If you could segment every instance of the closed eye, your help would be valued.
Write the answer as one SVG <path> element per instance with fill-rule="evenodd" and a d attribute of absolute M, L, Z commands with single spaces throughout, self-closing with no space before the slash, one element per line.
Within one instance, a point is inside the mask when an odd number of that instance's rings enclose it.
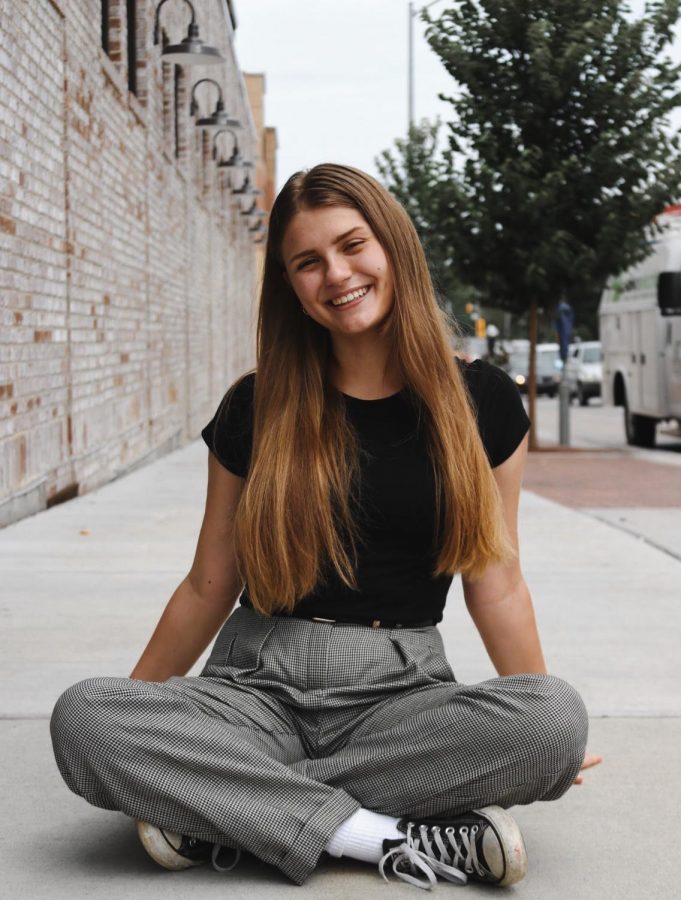
<path fill-rule="evenodd" d="M 308 258 L 303 261 L 298 265 L 297 270 L 298 271 L 299 271 L 304 268 L 305 268 L 311 263 L 315 261 L 314 258 Z"/>

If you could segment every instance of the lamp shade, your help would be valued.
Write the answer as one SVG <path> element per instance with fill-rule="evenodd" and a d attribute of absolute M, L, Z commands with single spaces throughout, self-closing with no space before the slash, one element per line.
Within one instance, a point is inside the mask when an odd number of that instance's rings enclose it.
<path fill-rule="evenodd" d="M 241 122 L 237 119 L 230 117 L 223 109 L 217 109 L 209 116 L 200 118 L 195 121 L 196 126 L 209 129 L 219 129 L 227 127 L 236 128 L 241 128 Z"/>
<path fill-rule="evenodd" d="M 202 66 L 206 65 L 221 64 L 226 61 L 217 48 L 207 45 L 199 38 L 198 25 L 191 24 L 186 38 L 178 44 L 172 44 L 165 47 L 161 54 L 163 61 L 189 66 L 196 65 Z"/>

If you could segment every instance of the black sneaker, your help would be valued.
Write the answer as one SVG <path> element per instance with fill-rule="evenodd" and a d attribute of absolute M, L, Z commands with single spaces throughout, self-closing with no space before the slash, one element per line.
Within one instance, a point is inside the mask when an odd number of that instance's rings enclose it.
<path fill-rule="evenodd" d="M 505 809 L 497 806 L 488 806 L 445 820 L 424 820 L 419 822 L 401 819 L 397 827 L 407 835 L 405 840 L 385 840 L 383 844 L 384 855 L 379 864 L 379 869 L 386 882 L 385 863 L 392 858 L 392 870 L 397 877 L 414 885 L 430 889 L 436 882 L 436 874 L 454 883 L 465 884 L 468 879 L 501 886 L 508 886 L 521 880 L 526 875 L 527 859 L 523 839 L 517 823 Z"/>
<path fill-rule="evenodd" d="M 137 821 L 137 829 L 142 845 L 155 862 L 169 870 L 181 870 L 211 862 L 216 870 L 222 872 L 229 871 L 235 867 L 239 861 L 241 854 L 240 849 L 233 849 L 199 839 L 177 834 L 160 828 L 147 822 Z M 229 864 L 223 865 L 226 860 Z"/>

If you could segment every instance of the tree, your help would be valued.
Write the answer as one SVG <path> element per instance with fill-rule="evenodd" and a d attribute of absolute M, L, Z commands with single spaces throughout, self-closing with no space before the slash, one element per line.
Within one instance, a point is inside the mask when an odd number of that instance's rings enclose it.
<path fill-rule="evenodd" d="M 394 151 L 385 150 L 374 161 L 385 185 L 407 210 L 423 245 L 440 305 L 462 322 L 466 321 L 465 304 L 478 300 L 478 292 L 473 286 L 463 284 L 454 266 L 452 240 L 437 226 L 446 213 L 438 207 L 447 200 L 444 188 L 452 178 L 451 162 L 438 151 L 438 137 L 441 126 L 439 120 L 432 123 L 425 119 L 418 125 L 410 126 L 407 138 L 396 139 Z"/>
<path fill-rule="evenodd" d="M 678 137 L 668 134 L 668 114 L 679 105 L 679 68 L 664 55 L 679 15 L 679 0 L 656 0 L 647 4 L 642 20 L 633 21 L 621 0 L 461 0 L 434 18 L 424 11 L 428 42 L 458 86 L 456 95 L 441 98 L 451 104 L 455 116 L 449 124 L 445 166 L 458 174 L 442 185 L 447 199 L 436 206 L 440 217 L 431 227 L 452 240 L 453 266 L 464 282 L 474 285 L 493 305 L 517 312 L 528 311 L 532 352 L 536 343 L 537 307 L 550 308 L 564 298 L 578 311 L 585 297 L 591 305 L 608 278 L 640 260 L 649 252 L 643 231 L 667 204 L 678 199 L 681 168 Z M 534 356 L 531 352 L 530 417 L 535 421 Z"/>

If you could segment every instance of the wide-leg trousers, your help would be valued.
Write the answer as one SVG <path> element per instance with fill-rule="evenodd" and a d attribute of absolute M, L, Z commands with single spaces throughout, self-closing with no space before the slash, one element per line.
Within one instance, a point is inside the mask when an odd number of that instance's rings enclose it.
<path fill-rule="evenodd" d="M 311 873 L 335 829 L 359 807 L 414 819 L 452 815 L 492 803 L 507 807 L 560 797 L 573 782 L 583 758 L 588 728 L 586 710 L 578 693 L 562 679 L 543 675 L 514 675 L 470 685 L 458 684 L 448 663 L 437 627 L 383 629 L 260 615 L 239 607 L 223 626 L 200 677 L 173 677 L 163 683 L 102 676 L 79 682 L 61 695 L 52 714 L 51 731 L 57 766 L 70 789 L 98 807 L 117 810 L 177 833 L 248 850 L 301 885 Z"/>

